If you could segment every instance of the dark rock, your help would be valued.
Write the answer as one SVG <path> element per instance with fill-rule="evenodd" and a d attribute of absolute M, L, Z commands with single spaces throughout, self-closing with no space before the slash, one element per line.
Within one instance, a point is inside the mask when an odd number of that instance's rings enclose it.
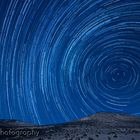
<path fill-rule="evenodd" d="M 86 140 L 93 140 L 95 139 L 104 140 L 104 137 L 109 140 L 115 140 L 119 139 L 120 140 L 133 138 L 130 140 L 139 140 L 140 136 L 140 117 L 126 115 L 126 114 L 105 113 L 97 113 L 97 114 L 78 120 L 67 123 L 54 125 L 39 126 L 13 120 L 1 120 L 0 123 L 0 131 L 1 129 L 0 138 L 2 140 L 17 140 L 24 140 L 28 139 L 41 140 L 62 140 L 60 139 L 67 140 Z M 32 132 L 32 135 L 23 135 L 22 133 L 17 136 L 16 133 L 17 131 L 24 132 Z M 15 135 L 8 133 L 8 135 L 4 135 L 3 132 L 7 132 L 11 131 L 16 134 Z M 123 137 L 123 139 L 120 138 Z"/>

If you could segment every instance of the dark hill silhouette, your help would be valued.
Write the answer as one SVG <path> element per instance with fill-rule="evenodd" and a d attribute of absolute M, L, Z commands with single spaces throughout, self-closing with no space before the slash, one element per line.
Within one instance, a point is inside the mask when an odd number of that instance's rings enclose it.
<path fill-rule="evenodd" d="M 11 134 L 7 135 L 3 135 L 0 132 L 2 140 L 6 139 L 10 139 L 8 140 L 15 139 L 19 139 L 17 140 L 23 139 L 44 140 L 140 140 L 140 117 L 119 113 L 108 113 L 102 112 L 104 113 L 97 113 L 93 115 L 83 118 L 62 124 L 50 125 L 41 125 L 39 126 L 22 122 L 14 120 L 1 120 L 0 123 L 0 127 L 2 131 L 10 131 L 8 130 L 14 131 L 15 135 Z M 32 135 L 25 135 L 21 132 L 32 132 Z M 16 132 L 17 132 L 20 131 L 20 135 L 17 135 Z"/>

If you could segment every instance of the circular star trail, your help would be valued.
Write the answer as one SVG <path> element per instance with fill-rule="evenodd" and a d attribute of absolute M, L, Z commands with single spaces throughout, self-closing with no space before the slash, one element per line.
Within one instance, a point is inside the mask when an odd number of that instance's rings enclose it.
<path fill-rule="evenodd" d="M 0 5 L 0 119 L 16 119 L 31 122 L 38 124 L 44 124 L 64 122 L 83 117 L 98 112 L 122 112 L 140 115 L 140 0 L 1 0 Z"/>

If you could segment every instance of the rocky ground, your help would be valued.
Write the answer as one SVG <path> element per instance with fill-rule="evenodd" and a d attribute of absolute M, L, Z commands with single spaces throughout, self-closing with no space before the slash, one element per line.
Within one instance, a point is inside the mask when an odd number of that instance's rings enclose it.
<path fill-rule="evenodd" d="M 140 140 L 140 117 L 125 115 L 126 114 L 105 113 L 97 113 L 97 114 L 75 121 L 67 123 L 54 125 L 38 126 L 36 126 L 17 121 L 9 121 L 1 120 L 0 123 L 0 140 Z"/>

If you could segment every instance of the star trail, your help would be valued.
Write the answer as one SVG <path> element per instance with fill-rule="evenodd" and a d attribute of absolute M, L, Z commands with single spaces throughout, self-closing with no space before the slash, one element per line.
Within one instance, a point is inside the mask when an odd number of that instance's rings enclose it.
<path fill-rule="evenodd" d="M 140 115 L 140 0 L 0 0 L 0 119 L 15 119 L 30 122 L 37 124 L 45 124 L 65 122 L 99 112 L 122 112 L 132 114 Z"/>

